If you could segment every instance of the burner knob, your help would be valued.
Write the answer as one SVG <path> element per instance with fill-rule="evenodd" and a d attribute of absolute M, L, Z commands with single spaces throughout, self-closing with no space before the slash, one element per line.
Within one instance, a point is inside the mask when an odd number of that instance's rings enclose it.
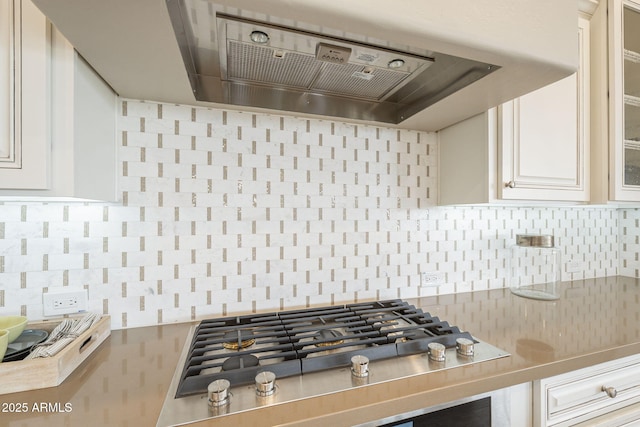
<path fill-rule="evenodd" d="M 434 361 L 441 362 L 445 361 L 446 357 L 445 351 L 446 347 L 439 343 L 428 343 L 428 358 Z"/>
<path fill-rule="evenodd" d="M 351 371 L 353 376 L 360 378 L 368 377 L 369 373 L 369 369 L 368 367 L 369 363 L 369 359 L 365 356 L 360 355 L 356 355 L 351 358 L 351 365 L 352 363 Z"/>
<path fill-rule="evenodd" d="M 225 379 L 220 379 L 214 381 L 208 385 L 208 402 L 210 406 L 215 407 L 222 406 L 227 404 L 229 400 L 229 395 L 228 390 L 230 386 L 230 382 Z"/>
<path fill-rule="evenodd" d="M 272 395 L 275 391 L 275 385 L 276 375 L 272 372 L 268 371 L 264 371 L 257 374 L 255 378 L 256 392 L 259 396 L 263 396 L 263 397 Z"/>
<path fill-rule="evenodd" d="M 457 353 L 463 356 L 472 356 L 474 353 L 474 341 L 466 338 L 457 338 L 456 341 L 456 349 Z"/>

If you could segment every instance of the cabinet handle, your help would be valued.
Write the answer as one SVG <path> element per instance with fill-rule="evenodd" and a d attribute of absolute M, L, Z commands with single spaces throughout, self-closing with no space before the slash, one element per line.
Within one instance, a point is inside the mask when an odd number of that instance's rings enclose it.
<path fill-rule="evenodd" d="M 516 185 L 515 181 L 512 180 L 506 183 L 505 184 L 505 188 L 515 188 L 516 186 Z"/>
<path fill-rule="evenodd" d="M 610 387 L 602 386 L 602 391 L 606 393 L 610 398 L 615 398 L 617 395 L 617 391 L 614 387 Z"/>

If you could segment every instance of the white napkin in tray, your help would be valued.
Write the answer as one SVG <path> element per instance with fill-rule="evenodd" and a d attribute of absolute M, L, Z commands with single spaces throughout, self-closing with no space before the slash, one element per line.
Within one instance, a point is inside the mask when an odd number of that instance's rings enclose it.
<path fill-rule="evenodd" d="M 101 316 L 94 313 L 89 313 L 83 317 L 76 319 L 65 319 L 55 328 L 44 342 L 36 346 L 25 359 L 33 359 L 43 357 L 52 357 L 58 353 L 80 335 L 100 320 Z"/>

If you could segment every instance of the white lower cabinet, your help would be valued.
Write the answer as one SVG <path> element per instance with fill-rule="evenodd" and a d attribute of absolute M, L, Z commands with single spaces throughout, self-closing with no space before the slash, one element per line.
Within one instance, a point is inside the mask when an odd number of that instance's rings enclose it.
<path fill-rule="evenodd" d="M 532 402 L 533 384 L 530 382 L 509 387 L 510 395 L 510 412 L 509 423 L 504 426 L 533 427 L 533 409 Z"/>
<path fill-rule="evenodd" d="M 534 426 L 555 426 L 560 427 L 590 425 L 615 426 L 640 425 L 640 354 L 612 361 L 534 382 Z"/>

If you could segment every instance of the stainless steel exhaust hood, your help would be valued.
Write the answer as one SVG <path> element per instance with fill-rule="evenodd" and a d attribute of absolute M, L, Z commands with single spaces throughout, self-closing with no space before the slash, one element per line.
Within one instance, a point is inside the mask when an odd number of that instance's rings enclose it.
<path fill-rule="evenodd" d="M 415 48 L 406 48 L 414 52 L 405 52 L 315 33 L 302 28 L 291 28 L 217 13 L 203 0 L 169 1 L 169 12 L 196 100 L 220 103 L 397 124 L 447 96 L 500 68 L 494 65 Z"/>
<path fill-rule="evenodd" d="M 476 0 L 472 2 L 443 2 L 436 0 L 406 0 L 398 3 L 385 0 L 261 0 L 33 0 L 92 66 L 121 96 L 155 101 L 234 108 L 259 111 L 265 109 L 389 124 L 420 130 L 436 130 L 574 73 L 577 62 L 577 3 L 572 0 L 537 0 L 533 2 L 514 2 L 510 0 Z"/>

